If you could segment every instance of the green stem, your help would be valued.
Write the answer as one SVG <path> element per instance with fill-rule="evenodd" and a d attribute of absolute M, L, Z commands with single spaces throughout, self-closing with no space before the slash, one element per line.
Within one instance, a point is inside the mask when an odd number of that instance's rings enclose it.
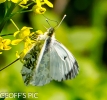
<path fill-rule="evenodd" d="M 20 59 L 21 58 L 18 58 L 12 62 L 8 65 L 1 69 L 0 70 L 1 71 L 8 67 Z"/>
<path fill-rule="evenodd" d="M 31 12 L 33 10 L 27 10 L 23 11 L 17 12 L 15 13 L 20 13 Z"/>
<path fill-rule="evenodd" d="M 1 37 L 4 36 L 13 35 L 13 33 L 8 33 L 10 34 L 6 34 L 0 35 Z"/>
<path fill-rule="evenodd" d="M 21 8 L 20 10 L 16 12 L 11 14 L 13 16 L 16 14 L 20 13 L 31 12 L 32 10 L 33 9 L 29 10 L 22 11 L 26 8 Z M 32 2 L 27 5 L 25 6 L 28 7 L 34 3 Z"/>
<path fill-rule="evenodd" d="M 10 19 L 10 20 L 14 26 L 15 26 L 18 31 L 19 31 L 19 28 L 18 27 L 12 19 Z"/>

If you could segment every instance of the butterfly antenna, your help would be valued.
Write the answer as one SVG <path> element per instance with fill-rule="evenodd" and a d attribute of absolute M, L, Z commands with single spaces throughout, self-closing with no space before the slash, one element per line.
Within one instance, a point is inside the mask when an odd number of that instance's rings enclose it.
<path fill-rule="evenodd" d="M 51 26 L 49 22 L 47 18 L 46 21 L 51 28 Z"/>
<path fill-rule="evenodd" d="M 57 23 L 56 27 L 57 25 L 58 27 L 58 21 L 52 20 L 48 18 L 44 15 L 42 14 L 46 19 L 46 21 L 50 27 L 51 27 L 51 26 L 48 20 L 56 22 Z"/>
<path fill-rule="evenodd" d="M 66 15 L 67 14 L 65 14 L 60 22 L 57 26 L 56 29 L 60 26 L 63 20 L 65 19 Z"/>
<path fill-rule="evenodd" d="M 47 29 L 48 29 L 48 28 L 43 25 L 44 28 Z"/>
<path fill-rule="evenodd" d="M 12 62 L 3 68 L 1 69 L 0 70 L 1 71 L 8 67 L 20 59 L 21 58 L 18 58 Z"/>

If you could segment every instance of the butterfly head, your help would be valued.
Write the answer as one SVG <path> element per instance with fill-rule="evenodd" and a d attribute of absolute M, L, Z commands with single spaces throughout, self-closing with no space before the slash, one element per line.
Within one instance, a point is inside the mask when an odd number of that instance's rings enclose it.
<path fill-rule="evenodd" d="M 50 27 L 47 31 L 47 35 L 50 36 L 52 36 L 54 32 L 54 28 L 52 27 Z"/>

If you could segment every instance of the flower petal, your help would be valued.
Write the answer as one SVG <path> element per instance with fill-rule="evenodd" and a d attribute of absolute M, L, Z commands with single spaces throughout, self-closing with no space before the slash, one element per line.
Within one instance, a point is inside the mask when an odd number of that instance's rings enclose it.
<path fill-rule="evenodd" d="M 40 0 L 36 0 L 37 6 L 41 7 L 41 3 Z"/>
<path fill-rule="evenodd" d="M 29 0 L 21 0 L 23 1 L 19 4 L 27 4 L 27 1 Z"/>
<path fill-rule="evenodd" d="M 49 7 L 53 8 L 53 4 L 47 0 L 44 0 L 44 1 Z"/>
<path fill-rule="evenodd" d="M 4 45 L 3 50 L 10 50 L 12 48 L 9 46 L 5 46 Z"/>
<path fill-rule="evenodd" d="M 20 33 L 20 31 L 17 31 L 14 33 L 14 37 L 17 37 L 18 33 Z"/>
<path fill-rule="evenodd" d="M 21 1 L 22 0 L 10 0 L 14 3 L 17 3 Z"/>
<path fill-rule="evenodd" d="M 11 42 L 11 40 L 9 39 L 5 39 L 2 41 L 4 45 L 9 45 Z"/>
<path fill-rule="evenodd" d="M 38 30 L 37 29 L 36 34 L 38 34 L 39 35 L 44 33 L 40 30 Z"/>
<path fill-rule="evenodd" d="M 23 39 L 15 39 L 17 40 L 13 40 L 11 43 L 12 45 L 16 45 L 20 43 Z"/>
<path fill-rule="evenodd" d="M 0 43 L 0 49 L 3 50 L 3 43 Z"/>
<path fill-rule="evenodd" d="M 20 33 L 20 38 L 23 39 L 28 36 L 29 36 L 30 32 L 30 28 L 31 29 L 33 28 L 24 26 L 21 30 Z"/>
<path fill-rule="evenodd" d="M 16 57 L 19 58 L 20 58 L 19 52 L 17 50 L 16 52 Z"/>
<path fill-rule="evenodd" d="M 46 10 L 45 8 L 37 6 L 38 5 L 34 5 L 32 9 L 34 13 L 39 14 L 44 14 Z"/>

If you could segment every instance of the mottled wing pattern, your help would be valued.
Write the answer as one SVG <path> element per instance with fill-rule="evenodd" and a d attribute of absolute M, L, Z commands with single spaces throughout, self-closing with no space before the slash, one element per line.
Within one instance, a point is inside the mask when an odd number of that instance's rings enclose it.
<path fill-rule="evenodd" d="M 24 63 L 21 71 L 22 77 L 23 79 L 25 84 L 28 85 L 30 82 L 32 78 L 33 72 L 34 68 L 35 69 L 37 61 L 36 63 L 37 56 L 38 58 L 39 51 L 37 49 L 37 45 L 33 45 L 31 49 L 29 51 L 25 56 L 24 59 L 23 57 Z"/>
<path fill-rule="evenodd" d="M 50 45 L 50 38 L 48 37 L 45 41 L 41 51 L 40 54 L 36 68 L 32 77 L 32 82 L 31 80 L 30 84 L 38 86 L 41 86 L 46 84 L 50 82 L 52 79 L 50 76 L 50 53 L 49 49 Z"/>
<path fill-rule="evenodd" d="M 51 40 L 53 41 L 51 46 L 50 49 L 50 69 L 51 77 L 55 80 L 60 81 L 68 79 L 72 79 L 73 78 L 78 74 L 79 70 L 77 62 L 73 56 L 62 44 L 55 40 Z"/>

